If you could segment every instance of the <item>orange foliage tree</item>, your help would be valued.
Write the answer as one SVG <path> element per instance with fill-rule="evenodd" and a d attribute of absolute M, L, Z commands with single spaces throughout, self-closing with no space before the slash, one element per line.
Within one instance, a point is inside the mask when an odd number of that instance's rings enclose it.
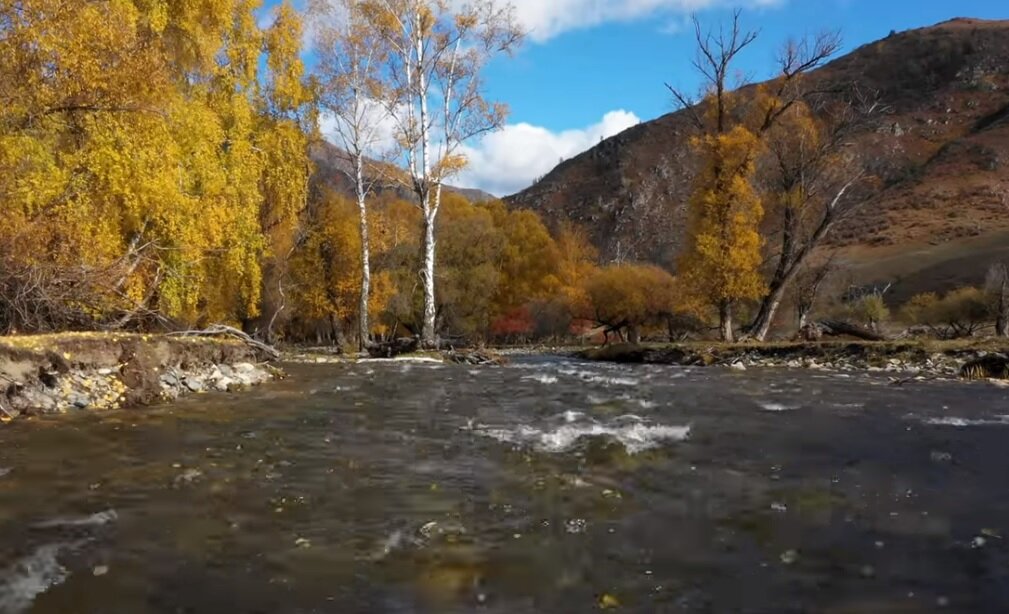
<path fill-rule="evenodd" d="M 629 342 L 638 343 L 643 328 L 663 324 L 676 313 L 677 284 L 675 278 L 665 270 L 652 265 L 634 264 L 616 264 L 599 269 L 585 280 L 584 289 L 591 312 L 591 318 L 605 328 L 605 334 L 614 333 L 621 335 L 626 329 Z"/>

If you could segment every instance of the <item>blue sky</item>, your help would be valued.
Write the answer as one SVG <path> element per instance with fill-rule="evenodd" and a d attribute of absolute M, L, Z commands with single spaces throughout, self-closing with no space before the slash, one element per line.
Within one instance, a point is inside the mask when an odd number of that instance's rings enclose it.
<path fill-rule="evenodd" d="M 690 0 L 513 0 L 531 37 L 515 56 L 494 61 L 485 76 L 490 97 L 507 103 L 512 110 L 506 130 L 469 145 L 471 167 L 459 182 L 503 195 L 521 189 L 565 159 L 638 122 L 652 119 L 674 109 L 665 82 L 693 92 L 699 83 L 689 64 L 695 51 L 689 15 L 695 11 L 703 23 L 715 27 L 729 18 L 734 7 L 744 8 L 743 25 L 761 32 L 756 44 L 747 51 L 738 67 L 757 81 L 772 76 L 774 51 L 787 39 L 828 29 L 840 29 L 845 43 L 844 52 L 886 36 L 889 32 L 921 27 L 959 16 L 1009 20 L 1009 0 Z"/>

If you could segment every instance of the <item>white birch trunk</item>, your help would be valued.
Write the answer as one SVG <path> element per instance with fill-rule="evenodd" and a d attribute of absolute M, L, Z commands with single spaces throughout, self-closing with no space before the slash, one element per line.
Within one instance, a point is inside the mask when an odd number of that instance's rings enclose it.
<path fill-rule="evenodd" d="M 362 271 L 359 308 L 359 350 L 364 351 L 370 339 L 369 310 L 371 281 L 370 258 L 370 244 L 367 214 L 367 194 L 363 169 L 363 154 L 359 151 L 355 157 L 355 174 L 357 197 L 360 219 L 360 228 Z"/>
<path fill-rule="evenodd" d="M 435 220 L 433 216 L 425 215 L 423 233 L 423 261 L 421 275 L 424 292 L 424 302 L 422 340 L 425 347 L 435 347 L 437 343 L 436 320 L 435 283 L 436 244 L 435 233 Z"/>
<path fill-rule="evenodd" d="M 431 138 L 429 122 L 428 93 L 428 84 L 424 64 L 425 60 L 423 31 L 420 12 L 416 15 L 415 38 L 415 48 L 417 67 L 416 76 L 420 121 L 419 126 L 422 188 L 421 203 L 424 223 L 422 243 L 423 257 L 422 269 L 420 273 L 424 291 L 422 334 L 421 342 L 424 347 L 437 347 L 435 279 L 436 253 L 435 228 L 437 208 L 431 201 L 431 172 L 430 145 Z"/>

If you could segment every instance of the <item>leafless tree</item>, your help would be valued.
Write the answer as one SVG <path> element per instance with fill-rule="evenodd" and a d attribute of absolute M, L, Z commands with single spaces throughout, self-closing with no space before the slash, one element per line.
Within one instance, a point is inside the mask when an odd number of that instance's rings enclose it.
<path fill-rule="evenodd" d="M 840 49 L 841 39 L 837 32 L 827 32 L 812 38 L 789 42 L 783 48 L 778 58 L 778 75 L 762 88 L 749 91 L 732 91 L 745 83 L 729 84 L 734 62 L 757 38 L 757 32 L 743 30 L 740 23 L 741 11 L 734 12 L 730 28 L 720 28 L 717 33 L 704 31 L 697 17 L 693 19 L 697 53 L 693 64 L 703 81 L 703 101 L 699 104 L 695 98 L 677 88 L 666 84 L 674 99 L 692 121 L 698 132 L 708 137 L 719 139 L 730 133 L 736 126 L 743 125 L 760 141 L 766 140 L 768 135 L 793 108 L 802 101 L 807 92 L 802 83 L 804 75 L 820 66 Z M 738 170 L 750 166 L 760 149 L 754 146 L 741 162 L 733 162 L 729 169 L 719 162 L 714 163 L 713 189 L 719 190 L 721 186 L 731 185 Z M 722 340 L 730 341 L 734 339 L 733 311 L 734 301 L 723 296 L 717 298 Z M 719 223 L 728 225 L 731 215 Z"/>
<path fill-rule="evenodd" d="M 749 328 L 749 335 L 758 341 L 766 339 L 783 298 L 808 259 L 842 221 L 856 212 L 873 194 L 876 183 L 865 170 L 862 159 L 851 145 L 852 136 L 875 117 L 881 108 L 874 96 L 866 96 L 854 89 L 840 102 L 829 102 L 823 97 L 815 97 L 808 102 L 796 104 L 767 139 L 769 162 L 768 208 L 774 222 L 776 243 L 770 257 L 773 271 L 768 281 L 768 289 Z"/>
<path fill-rule="evenodd" d="M 746 109 L 730 104 L 730 92 L 748 84 L 744 79 L 734 83 L 729 82 L 734 63 L 740 54 L 757 40 L 758 32 L 744 31 L 741 24 L 741 10 L 735 10 L 729 29 L 719 28 L 718 32 L 705 31 L 697 17 L 692 17 L 698 54 L 692 63 L 703 79 L 702 95 L 714 105 L 714 127 L 716 132 L 724 134 Z M 785 44 L 777 58 L 778 74 L 768 85 L 768 95 L 759 111 L 756 132 L 760 136 L 775 126 L 780 118 L 808 93 L 799 83 L 803 75 L 819 67 L 840 50 L 842 41 L 839 33 L 828 31 L 807 39 L 793 40 Z M 698 98 L 668 83 L 666 87 L 670 91 L 677 106 L 687 113 L 698 130 L 707 130 L 709 123 L 704 116 L 705 107 Z"/>
<path fill-rule="evenodd" d="M 798 328 L 801 332 L 810 324 L 809 317 L 815 306 L 821 288 L 833 269 L 833 258 L 821 265 L 814 267 L 806 267 L 797 273 L 794 286 L 795 290 L 795 305 L 798 324 Z"/>
<path fill-rule="evenodd" d="M 1002 261 L 991 266 L 988 271 L 986 281 L 986 289 L 992 299 L 992 305 L 995 317 L 995 334 L 1000 337 L 1009 337 L 1009 266 Z"/>

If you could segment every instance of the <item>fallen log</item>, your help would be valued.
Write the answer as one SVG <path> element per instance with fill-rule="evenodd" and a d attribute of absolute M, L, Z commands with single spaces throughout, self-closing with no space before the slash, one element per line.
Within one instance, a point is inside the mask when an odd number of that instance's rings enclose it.
<path fill-rule="evenodd" d="M 412 353 L 420 350 L 420 343 L 418 338 L 412 337 L 404 337 L 381 343 L 372 343 L 367 345 L 366 349 L 369 355 L 373 358 L 393 358 L 400 355 Z"/>
<path fill-rule="evenodd" d="M 507 360 L 503 357 L 487 351 L 474 350 L 474 351 L 453 351 L 442 352 L 445 359 L 448 363 L 478 366 L 500 366 L 506 364 Z"/>
<path fill-rule="evenodd" d="M 281 357 L 281 352 L 272 346 L 257 340 L 242 331 L 232 327 L 220 324 L 216 324 L 202 330 L 192 330 L 171 332 L 166 335 L 171 336 L 194 337 L 202 337 L 225 336 L 234 338 L 257 350 L 266 356 L 271 360 L 279 360 Z"/>
<path fill-rule="evenodd" d="M 829 336 L 848 336 L 853 337 L 867 341 L 887 341 L 887 337 L 864 327 L 847 322 L 836 320 L 823 320 L 816 323 L 824 335 Z"/>
<path fill-rule="evenodd" d="M 1009 359 L 1005 356 L 997 354 L 992 354 L 968 362 L 960 369 L 960 377 L 967 380 L 998 379 L 1004 380 L 1009 378 Z"/>

